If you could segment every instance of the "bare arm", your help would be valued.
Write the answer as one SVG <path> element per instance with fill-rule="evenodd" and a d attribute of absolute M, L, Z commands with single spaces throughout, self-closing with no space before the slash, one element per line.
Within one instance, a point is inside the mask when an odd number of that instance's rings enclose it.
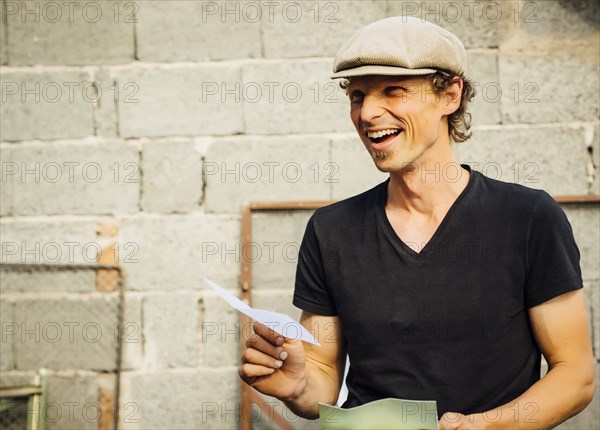
<path fill-rule="evenodd" d="M 322 316 L 303 311 L 300 323 L 313 333 L 321 347 L 282 337 L 263 325 L 255 323 L 254 328 L 257 336 L 252 336 L 242 356 L 242 364 L 239 368 L 240 378 L 262 393 L 279 398 L 296 414 L 305 418 L 313 419 L 318 417 L 318 402 L 332 404 L 336 402 L 342 382 L 346 354 L 346 350 L 338 317 Z"/>
<path fill-rule="evenodd" d="M 445 429 L 536 429 L 551 428 L 582 411 L 593 398 L 595 379 L 595 364 L 593 359 L 587 310 L 583 290 L 579 289 L 562 295 L 530 309 L 529 314 L 534 334 L 540 349 L 548 362 L 549 370 L 547 374 L 515 400 L 485 413 L 459 417 L 455 414 L 445 414 L 440 421 L 440 428 Z"/>

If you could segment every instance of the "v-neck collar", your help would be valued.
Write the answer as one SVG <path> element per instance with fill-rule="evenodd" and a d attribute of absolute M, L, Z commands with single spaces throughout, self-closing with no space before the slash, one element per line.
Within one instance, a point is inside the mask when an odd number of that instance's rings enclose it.
<path fill-rule="evenodd" d="M 398 248 L 404 254 L 417 261 L 421 261 L 425 259 L 428 251 L 439 241 L 442 234 L 452 215 L 473 186 L 475 173 L 467 164 L 460 165 L 470 173 L 469 181 L 465 187 L 455 200 L 430 239 L 419 253 L 409 246 L 398 236 L 390 222 L 385 210 L 385 206 L 387 202 L 388 188 L 390 180 L 389 178 L 382 185 L 379 192 L 376 210 L 378 221 L 384 232 L 393 245 Z"/>

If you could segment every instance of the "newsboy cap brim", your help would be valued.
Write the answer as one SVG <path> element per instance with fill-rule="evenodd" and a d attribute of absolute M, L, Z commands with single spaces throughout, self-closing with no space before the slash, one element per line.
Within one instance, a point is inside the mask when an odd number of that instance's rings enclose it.
<path fill-rule="evenodd" d="M 359 76 L 375 75 L 392 76 L 418 76 L 431 74 L 436 72 L 439 70 L 426 68 L 424 69 L 411 69 L 393 66 L 371 65 L 365 65 L 350 69 L 347 69 L 331 75 L 331 79 L 347 78 Z"/>

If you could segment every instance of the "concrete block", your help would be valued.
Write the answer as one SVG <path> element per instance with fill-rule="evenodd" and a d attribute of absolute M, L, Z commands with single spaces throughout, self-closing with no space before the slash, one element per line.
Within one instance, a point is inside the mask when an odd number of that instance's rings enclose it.
<path fill-rule="evenodd" d="M 600 205 L 596 205 L 590 206 L 586 206 L 564 205 L 563 208 L 572 226 L 574 235 L 581 254 L 581 262 L 582 276 L 584 280 L 594 280 L 600 278 L 600 271 L 598 263 L 600 260 L 600 244 L 598 240 L 600 236 Z"/>
<path fill-rule="evenodd" d="M 20 371 L 13 370 L 9 371 L 5 371 L 0 373 L 0 387 L 10 387 L 27 385 L 35 383 L 35 377 L 38 371 Z"/>
<path fill-rule="evenodd" d="M 587 193 L 586 152 L 583 129 L 550 126 L 546 127 L 504 127 L 475 128 L 472 139 L 456 146 L 460 161 L 469 164 L 475 169 L 490 177 L 508 182 L 514 182 L 533 188 L 543 189 L 553 195 L 583 194 Z"/>
<path fill-rule="evenodd" d="M 143 365 L 143 350 L 144 346 L 143 327 L 142 298 L 138 296 L 134 296 L 126 292 L 123 304 L 123 323 L 121 328 L 122 344 L 122 361 L 121 366 L 123 370 L 131 370 L 140 369 Z"/>
<path fill-rule="evenodd" d="M 7 29 L 6 25 L 6 21 L 4 18 L 4 10 L 0 14 L 0 33 L 2 36 L 0 39 L 0 65 L 8 65 L 8 52 L 6 40 Z"/>
<path fill-rule="evenodd" d="M 342 136 L 332 139 L 331 144 L 331 159 L 336 170 L 336 174 L 331 176 L 332 196 L 334 200 L 341 200 L 363 192 L 386 180 L 390 176 L 378 170 L 360 138 L 356 134 L 353 136 Z"/>
<path fill-rule="evenodd" d="M 597 2 L 591 1 L 570 2 L 566 1 L 551 1 L 531 2 L 521 1 L 518 10 L 515 3 L 510 5 L 512 19 L 518 18 L 517 22 L 525 32 L 538 37 L 563 37 L 571 39 L 582 38 L 596 34 L 598 30 L 597 23 L 600 18 L 600 8 Z"/>
<path fill-rule="evenodd" d="M 13 310 L 13 303 L 3 299 L 4 300 L 0 300 L 0 317 L 2 328 L 2 337 L 0 345 L 0 354 L 2 358 L 0 361 L 0 370 L 7 371 L 14 369 L 14 341 L 13 337 L 8 335 L 14 329 Z"/>
<path fill-rule="evenodd" d="M 12 183 L 13 179 L 6 170 L 7 166 L 12 162 L 12 144 L 0 144 L 0 154 L 1 158 L 0 165 L 0 217 L 8 216 L 12 211 Z M 7 168 L 11 170 L 11 167 Z"/>
<path fill-rule="evenodd" d="M 15 326 L 18 330 L 14 335 L 16 365 L 17 369 L 29 370 L 43 367 L 51 369 L 84 369 L 104 371 L 115 370 L 117 344 L 115 340 L 117 317 L 117 301 L 115 297 L 76 297 L 56 299 L 25 299 L 16 301 L 13 309 Z"/>
<path fill-rule="evenodd" d="M 597 72 L 599 61 L 595 59 L 598 48 L 591 54 L 588 49 L 566 45 L 564 46 L 555 46 L 551 54 L 547 52 L 536 53 L 529 50 L 523 52 L 513 51 L 501 51 L 499 62 L 500 87 L 502 91 L 501 104 L 503 123 L 544 123 L 597 120 L 600 112 L 596 96 L 600 90 L 598 80 L 587 78 Z"/>
<path fill-rule="evenodd" d="M 292 302 L 294 290 L 292 284 L 287 290 L 257 290 L 253 295 L 253 306 L 258 308 L 271 310 L 286 314 L 298 321 L 300 320 L 301 313 L 301 309 L 295 307 Z"/>
<path fill-rule="evenodd" d="M 38 267 L 30 266 L 23 268 L 3 265 L 0 269 L 0 273 L 2 277 L 2 285 L 0 288 L 1 293 L 30 293 L 53 292 L 92 292 L 96 290 L 96 270 L 91 267 L 88 269 L 80 269 L 70 270 L 48 267 Z"/>
<path fill-rule="evenodd" d="M 329 145 L 327 137 L 317 136 L 279 136 L 258 138 L 252 137 L 220 139 L 209 146 L 206 153 L 204 170 L 205 182 L 205 207 L 207 212 L 217 212 L 240 213 L 244 204 L 251 201 L 316 200 L 329 200 L 329 179 L 332 172 L 329 162 Z"/>
<path fill-rule="evenodd" d="M 133 145 L 117 143 L 63 144 L 59 145 L 25 144 L 11 148 L 9 167 L 5 161 L 4 170 L 12 188 L 11 195 L 16 198 L 11 202 L 12 215 L 96 214 L 136 212 L 138 208 L 140 174 L 138 149 Z"/>
<path fill-rule="evenodd" d="M 134 3 L 122 1 L 109 3 L 101 2 L 75 2 L 71 3 L 28 1 L 6 2 L 6 13 L 8 32 L 8 51 L 11 65 L 32 65 L 37 64 L 58 65 L 116 64 L 134 60 L 134 37 L 133 28 L 135 17 L 131 15 L 138 7 Z"/>
<path fill-rule="evenodd" d="M 501 120 L 500 106 L 501 92 L 498 75 L 498 61 L 497 52 L 493 51 L 470 50 L 468 53 L 468 68 L 467 75 L 473 82 L 476 90 L 476 94 L 468 110 L 472 116 L 472 125 L 489 124 L 498 124 Z"/>
<path fill-rule="evenodd" d="M 5 219 L 0 222 L 0 235 L 2 239 L 0 259 L 2 263 L 33 264 L 93 264 L 96 260 L 96 253 L 100 246 L 96 241 L 95 222 L 88 220 L 68 220 L 44 221 L 37 219 Z"/>
<path fill-rule="evenodd" d="M 141 61 L 158 62 L 196 61 L 220 60 L 238 58 L 255 58 L 261 56 L 260 19 L 262 14 L 260 2 L 248 5 L 243 2 L 232 1 L 220 2 L 197 2 L 188 0 L 174 4 L 169 1 L 160 1 L 144 2 L 140 4 L 139 19 L 136 29 L 138 57 Z"/>
<path fill-rule="evenodd" d="M 328 79 L 331 72 L 331 61 L 323 59 L 308 59 L 291 61 L 268 61 L 243 65 L 243 77 L 242 96 L 244 102 L 245 131 L 250 134 L 318 133 L 344 131 L 349 132 L 354 130 L 349 117 L 349 101 L 343 90 L 339 88 L 338 82 Z"/>
<path fill-rule="evenodd" d="M 124 243 L 131 244 L 131 248 L 122 253 L 124 257 L 127 252 L 127 257 L 123 262 L 128 290 L 176 290 L 180 289 L 195 290 L 208 288 L 201 277 L 205 276 L 224 286 L 237 285 L 240 267 L 239 248 L 227 248 L 227 244 L 235 244 L 238 240 L 240 233 L 239 219 L 227 216 L 195 215 L 185 216 L 151 217 L 134 217 L 123 219 L 120 240 Z"/>
<path fill-rule="evenodd" d="M 102 68 L 93 72 L 93 77 L 95 84 L 98 93 L 96 97 L 97 101 L 93 104 L 94 110 L 94 123 L 95 135 L 105 137 L 118 137 L 118 131 L 117 104 L 119 99 L 128 97 L 131 92 L 129 88 L 123 88 L 116 84 L 109 70 Z"/>
<path fill-rule="evenodd" d="M 258 289 L 269 288 L 293 288 L 300 246 L 308 220 L 314 211 L 310 210 L 304 211 L 281 211 L 269 213 L 258 213 L 253 215 L 252 226 L 252 244 L 243 253 L 243 257 L 252 263 L 252 280 L 254 288 Z"/>
<path fill-rule="evenodd" d="M 387 2 L 377 0 L 355 1 L 331 2 L 324 1 L 306 2 L 273 2 L 270 6 L 263 3 L 263 25 L 262 38 L 264 46 L 265 58 L 290 58 L 334 56 L 345 41 L 356 31 L 361 27 L 376 20 L 386 17 Z M 331 69 L 331 63 L 324 73 L 329 73 Z"/>
<path fill-rule="evenodd" d="M 201 338 L 203 354 L 203 366 L 212 367 L 235 366 L 239 366 L 241 354 L 241 345 L 242 333 L 248 335 L 253 332 L 251 326 L 247 326 L 241 327 L 239 313 L 220 297 L 210 291 L 203 294 L 202 305 L 204 312 L 204 317 L 201 326 Z M 230 292 L 239 297 L 239 293 L 240 289 L 234 289 L 228 288 Z"/>
<path fill-rule="evenodd" d="M 94 134 L 93 111 L 94 94 L 92 81 L 86 73 L 77 71 L 20 71 L 13 69 L 0 71 L 0 85 L 2 89 L 2 103 L 0 107 L 0 140 L 7 141 L 38 139 L 45 140 L 66 138 L 79 138 Z"/>
<path fill-rule="evenodd" d="M 120 137 L 158 136 L 219 135 L 234 134 L 243 131 L 242 87 L 239 67 L 235 65 L 212 64 L 204 65 L 189 65 L 183 65 L 156 67 L 128 67 L 114 71 L 114 77 L 122 91 L 118 106 Z"/>
<path fill-rule="evenodd" d="M 47 378 L 48 400 L 48 430 L 59 429 L 85 429 L 94 430 L 99 428 L 102 411 L 100 401 L 100 384 L 97 377 L 92 374 L 66 376 L 50 374 Z M 114 385 L 117 376 L 111 375 Z"/>
<path fill-rule="evenodd" d="M 123 374 L 123 403 L 135 406 L 130 412 L 129 419 L 121 425 L 123 429 L 164 429 L 168 428 L 187 429 L 214 429 L 235 428 L 239 425 L 238 416 L 240 408 L 238 399 L 239 379 L 236 368 L 220 369 L 176 370 L 147 373 Z"/>
<path fill-rule="evenodd" d="M 165 368 L 192 367 L 197 366 L 199 361 L 198 346 L 198 329 L 199 323 L 198 314 L 199 310 L 198 299 L 194 294 L 171 294 L 149 295 L 143 299 L 143 330 L 145 361 L 145 367 L 150 369 Z M 177 332 L 177 336 L 172 335 Z"/>
<path fill-rule="evenodd" d="M 584 411 L 572 418 L 566 421 L 556 428 L 559 430 L 582 430 L 587 429 L 591 430 L 600 428 L 600 364 L 596 363 L 596 386 L 594 398 Z"/>
<path fill-rule="evenodd" d="M 483 48 L 498 47 L 503 33 L 503 16 L 507 18 L 507 13 L 502 10 L 501 2 L 493 1 L 471 2 L 459 2 L 447 0 L 437 1 L 403 1 L 389 0 L 388 16 L 411 16 L 423 20 L 430 21 L 455 34 L 467 48 Z"/>
<path fill-rule="evenodd" d="M 594 355 L 597 359 L 600 358 L 600 282 L 596 280 L 597 281 L 590 281 L 584 282 L 584 288 L 587 304 L 589 308 L 590 323 L 592 335 L 592 343 Z"/>
<path fill-rule="evenodd" d="M 194 142 L 172 141 L 174 142 L 148 142 L 143 144 L 142 167 L 144 174 L 144 178 L 141 201 L 142 209 L 149 212 L 188 212 L 198 208 L 203 195 L 202 172 L 202 157 Z"/>

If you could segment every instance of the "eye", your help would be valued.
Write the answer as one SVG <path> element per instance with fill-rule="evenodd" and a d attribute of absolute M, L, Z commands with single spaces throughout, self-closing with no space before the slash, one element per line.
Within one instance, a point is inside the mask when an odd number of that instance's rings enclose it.
<path fill-rule="evenodd" d="M 362 101 L 364 98 L 364 93 L 358 90 L 354 90 L 350 95 L 349 97 L 352 104 L 357 104 L 362 103 Z"/>
<path fill-rule="evenodd" d="M 386 95 L 398 95 L 403 93 L 406 92 L 406 89 L 402 87 L 398 86 L 387 86 L 384 91 Z"/>

